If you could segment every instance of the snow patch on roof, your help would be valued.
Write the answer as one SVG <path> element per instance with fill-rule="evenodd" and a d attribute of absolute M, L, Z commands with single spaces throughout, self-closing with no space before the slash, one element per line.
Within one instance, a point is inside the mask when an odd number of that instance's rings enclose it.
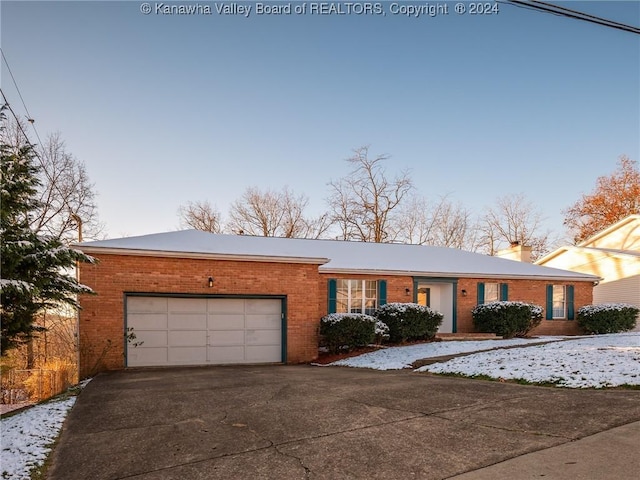
<path fill-rule="evenodd" d="M 101 250 L 122 250 L 122 253 L 157 252 L 161 256 L 168 253 L 198 254 L 204 256 L 235 256 L 265 258 L 317 259 L 320 272 L 329 273 L 380 273 L 452 277 L 502 277 L 553 278 L 591 281 L 600 280 L 596 276 L 557 269 L 450 248 L 418 245 L 282 238 L 216 234 L 195 230 L 184 230 L 171 232 L 77 244 L 80 249 L 95 253 Z"/>

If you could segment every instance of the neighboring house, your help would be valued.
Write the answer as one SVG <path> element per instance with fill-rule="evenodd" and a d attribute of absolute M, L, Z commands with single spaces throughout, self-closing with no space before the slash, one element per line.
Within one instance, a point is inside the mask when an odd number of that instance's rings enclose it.
<path fill-rule="evenodd" d="M 444 314 L 444 320 L 440 332 L 474 332 L 471 311 L 476 304 L 497 300 L 519 300 L 538 304 L 546 308 L 546 318 L 534 333 L 541 334 L 573 334 L 579 331 L 573 319 L 577 308 L 592 302 L 592 291 L 596 276 L 560 270 L 448 248 L 410 245 L 223 235 L 193 230 L 186 230 L 135 237 L 82 243 L 77 248 L 99 259 L 96 265 L 81 264 L 80 281 L 93 288 L 97 295 L 82 295 L 79 321 L 81 374 L 85 376 L 96 371 L 134 366 L 250 363 L 300 363 L 315 360 L 318 354 L 318 326 L 321 317 L 332 312 L 372 312 L 386 302 L 419 302 Z"/>
<path fill-rule="evenodd" d="M 564 246 L 547 255 L 536 262 L 540 265 L 596 275 L 603 279 L 594 289 L 593 296 L 594 304 L 609 303 L 627 303 L 640 307 L 640 215 L 635 214 L 627 217 L 574 246 Z M 636 324 L 636 331 L 640 331 L 640 324 Z"/>

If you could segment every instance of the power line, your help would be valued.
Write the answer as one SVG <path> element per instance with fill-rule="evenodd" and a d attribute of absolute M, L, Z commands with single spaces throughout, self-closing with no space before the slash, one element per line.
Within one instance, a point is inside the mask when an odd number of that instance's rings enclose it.
<path fill-rule="evenodd" d="M 43 145 L 43 143 L 36 128 L 34 123 L 35 121 L 29 112 L 23 97 L 17 83 L 7 59 L 2 48 L 0 48 L 0 53 L 9 73 L 22 104 L 27 115 L 27 120 L 31 125 L 35 133 L 37 138 L 40 145 Z M 3 93 L 3 96 L 5 99 L 5 103 L 7 103 L 6 98 Z M 14 115 L 15 118 L 15 112 Z"/>
<path fill-rule="evenodd" d="M 584 21 L 636 34 L 640 34 L 640 28 L 588 14 L 549 3 L 541 1 L 533 0 L 526 1 L 522 0 L 506 0 L 502 1 L 498 0 L 499 3 L 504 3 L 524 8 L 565 17 Z"/>
<path fill-rule="evenodd" d="M 12 71 L 7 60 L 3 50 L 0 46 L 0 53 L 4 62 L 7 67 L 8 71 L 22 103 L 23 106 L 27 114 L 29 119 L 33 118 L 32 117 L 29 113 L 23 98 Z"/>
<path fill-rule="evenodd" d="M 24 130 L 21 123 L 12 107 L 11 106 L 6 97 L 4 92 L 0 87 L 0 94 L 2 95 L 4 102 L 4 106 L 6 106 L 12 114 L 15 120 L 16 120 L 16 124 L 19 129 L 24 136 L 28 144 L 31 144 L 31 141 L 27 134 Z M 37 156 L 37 151 L 36 153 L 34 149 L 34 154 L 35 152 Z"/>

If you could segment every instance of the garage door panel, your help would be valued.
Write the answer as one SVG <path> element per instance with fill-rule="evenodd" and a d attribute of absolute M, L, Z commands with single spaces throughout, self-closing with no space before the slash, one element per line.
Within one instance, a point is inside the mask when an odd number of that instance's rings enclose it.
<path fill-rule="evenodd" d="M 128 313 L 128 319 L 127 326 L 134 329 L 134 331 L 161 329 L 166 329 L 168 324 L 168 317 L 166 314 L 156 313 L 152 314 L 146 313 Z"/>
<path fill-rule="evenodd" d="M 228 330 L 224 331 L 220 331 L 210 332 L 209 345 L 215 346 L 245 345 L 245 330 L 236 330 L 234 331 Z"/>
<path fill-rule="evenodd" d="M 182 313 L 187 312 L 206 313 L 207 309 L 207 299 L 181 298 L 169 298 L 168 305 L 170 313 Z"/>
<path fill-rule="evenodd" d="M 245 316 L 236 314 L 211 314 L 211 312 L 208 316 L 208 328 L 211 330 L 234 330 L 240 328 L 244 328 L 245 322 Z"/>
<path fill-rule="evenodd" d="M 170 330 L 177 329 L 189 329 L 206 330 L 207 326 L 207 315 L 202 313 L 198 314 L 184 313 L 170 313 L 168 320 L 168 325 Z"/>
<path fill-rule="evenodd" d="M 143 348 L 158 347 L 167 347 L 168 343 L 168 333 L 166 330 L 154 331 L 150 330 L 142 331 L 138 330 L 134 330 L 135 336 L 137 337 L 133 341 L 139 346 L 135 347 L 131 346 L 134 350 L 139 350 Z"/>
<path fill-rule="evenodd" d="M 220 299 L 208 299 L 207 304 L 207 311 L 218 314 L 244 314 L 245 308 L 246 299 L 236 299 L 222 298 Z"/>
<path fill-rule="evenodd" d="M 280 362 L 281 354 L 281 348 L 278 344 L 277 346 L 247 346 L 245 354 L 246 361 L 250 363 L 271 363 Z"/>
<path fill-rule="evenodd" d="M 215 347 L 209 347 L 209 357 L 211 362 L 215 364 L 232 364 L 245 363 L 245 346 L 217 346 Z"/>
<path fill-rule="evenodd" d="M 275 345 L 279 347 L 281 340 L 281 334 L 279 330 L 246 330 L 245 335 L 245 341 L 246 345 Z"/>
<path fill-rule="evenodd" d="M 275 329 L 280 330 L 281 326 L 281 314 L 279 313 L 277 314 L 272 314 L 266 315 L 262 314 L 258 315 L 247 315 L 246 317 L 245 324 L 247 329 Z"/>
<path fill-rule="evenodd" d="M 144 366 L 167 365 L 168 361 L 168 347 L 158 347 L 154 348 L 144 347 L 146 348 L 139 347 L 129 348 L 127 359 L 128 366 Z"/>
<path fill-rule="evenodd" d="M 279 300 L 267 299 L 248 299 L 246 302 L 246 310 L 245 310 L 247 314 L 281 314 L 281 303 Z"/>
<path fill-rule="evenodd" d="M 128 297 L 127 302 L 127 308 L 128 312 L 151 313 L 166 313 L 167 311 L 168 299 L 160 297 Z"/>
<path fill-rule="evenodd" d="M 203 364 L 207 363 L 207 346 L 197 347 L 190 346 L 188 347 L 176 347 L 172 346 L 169 350 L 169 359 L 168 357 L 169 364 Z"/>
<path fill-rule="evenodd" d="M 168 340 L 169 338 L 169 345 L 172 347 L 206 346 L 207 341 L 206 331 L 169 331 Z"/>

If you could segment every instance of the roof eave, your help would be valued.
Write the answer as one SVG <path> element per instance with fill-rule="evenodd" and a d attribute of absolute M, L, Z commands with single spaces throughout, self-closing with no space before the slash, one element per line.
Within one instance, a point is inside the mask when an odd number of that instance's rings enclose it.
<path fill-rule="evenodd" d="M 526 280 L 545 280 L 580 281 L 589 282 L 600 281 L 603 279 L 595 275 L 586 274 L 572 275 L 546 275 L 512 274 L 489 273 L 477 272 L 427 272 L 421 271 L 399 270 L 360 269 L 321 267 L 318 270 L 323 274 L 340 274 L 363 275 L 392 276 L 428 277 L 447 278 L 480 278 Z"/>
<path fill-rule="evenodd" d="M 82 252 L 94 255 L 115 255 L 138 256 L 155 257 L 196 259 L 238 261 L 277 263 L 311 264 L 318 265 L 322 265 L 328 263 L 330 259 L 323 257 L 301 257 L 279 256 L 236 254 L 208 253 L 200 252 L 183 252 L 163 250 L 128 249 L 108 247 L 84 246 L 78 244 L 74 244 L 74 248 L 81 250 Z"/>

